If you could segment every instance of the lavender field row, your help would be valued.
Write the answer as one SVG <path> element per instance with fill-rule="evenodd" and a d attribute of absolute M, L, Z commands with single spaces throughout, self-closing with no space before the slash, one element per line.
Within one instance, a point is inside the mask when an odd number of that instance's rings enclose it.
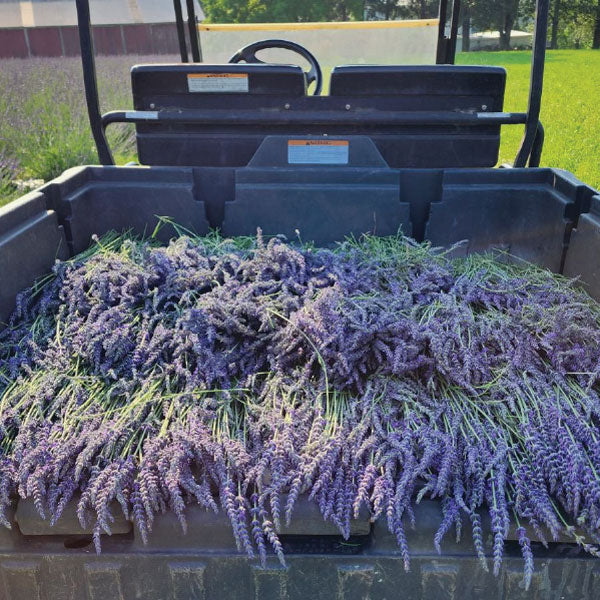
<path fill-rule="evenodd" d="M 1 61 L 0 68 L 0 205 L 18 196 L 28 187 L 53 178 L 68 168 L 82 164 L 96 164 L 98 160 L 87 117 L 80 62 L 79 58 L 41 58 L 26 60 L 15 59 Z M 137 62 L 170 62 L 176 57 L 165 56 L 155 57 L 128 56 L 124 57 L 98 57 L 97 72 L 102 111 L 131 108 L 132 104 L 129 76 L 130 67 Z M 108 134 L 117 161 L 123 163 L 135 158 L 132 128 L 113 126 Z"/>

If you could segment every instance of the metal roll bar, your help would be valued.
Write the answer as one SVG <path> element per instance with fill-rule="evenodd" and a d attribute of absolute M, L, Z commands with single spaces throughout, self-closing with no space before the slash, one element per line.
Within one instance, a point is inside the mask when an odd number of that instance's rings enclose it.
<path fill-rule="evenodd" d="M 331 110 L 320 111 L 316 110 L 270 112 L 258 113 L 252 110 L 199 110 L 189 109 L 182 111 L 172 109 L 156 111 L 112 111 L 103 115 L 101 121 L 103 131 L 110 124 L 119 122 L 132 123 L 159 123 L 213 125 L 322 125 L 355 124 L 358 118 L 361 124 L 374 125 L 400 125 L 413 126 L 420 125 L 445 126 L 449 125 L 462 126 L 500 125 L 505 124 L 525 124 L 527 120 L 527 113 L 436 111 L 438 112 L 398 111 L 346 111 L 338 113 Z"/>
<path fill-rule="evenodd" d="M 181 4 L 180 0 L 173 0 L 175 14 L 176 20 L 176 24 L 180 54 L 182 63 L 188 63 L 188 57 L 183 18 Z"/>
<path fill-rule="evenodd" d="M 455 60 L 461 2 L 461 0 L 453 0 L 451 18 L 450 33 L 450 37 L 446 37 L 446 26 L 448 19 L 449 0 L 441 0 L 440 4 L 438 38 L 436 61 L 437 64 L 454 64 Z"/>
<path fill-rule="evenodd" d="M 532 153 L 540 125 L 539 119 L 543 89 L 543 84 L 549 9 L 549 0 L 537 0 L 536 5 L 535 25 L 533 41 L 529 96 L 525 130 L 514 165 L 516 167 L 524 167 Z M 543 142 L 543 128 L 540 135 Z"/>
<path fill-rule="evenodd" d="M 84 83 L 87 108 L 90 124 L 99 159 L 102 165 L 113 165 L 114 161 L 101 124 L 101 119 L 95 62 L 94 46 L 93 41 L 90 17 L 89 0 L 76 0 L 77 15 Z"/>

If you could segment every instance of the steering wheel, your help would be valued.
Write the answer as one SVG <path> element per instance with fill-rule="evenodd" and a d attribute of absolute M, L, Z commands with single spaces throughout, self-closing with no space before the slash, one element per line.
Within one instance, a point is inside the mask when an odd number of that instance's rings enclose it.
<path fill-rule="evenodd" d="M 229 59 L 228 63 L 235 63 L 244 62 L 252 64 L 265 64 L 265 62 L 256 57 L 256 53 L 261 50 L 273 48 L 279 48 L 293 51 L 307 60 L 310 65 L 309 71 L 304 73 L 306 78 L 307 88 L 314 80 L 316 83 L 313 95 L 320 95 L 322 87 L 322 74 L 320 65 L 312 53 L 302 46 L 294 42 L 277 39 L 269 39 L 256 42 L 248 45 L 239 50 Z"/>

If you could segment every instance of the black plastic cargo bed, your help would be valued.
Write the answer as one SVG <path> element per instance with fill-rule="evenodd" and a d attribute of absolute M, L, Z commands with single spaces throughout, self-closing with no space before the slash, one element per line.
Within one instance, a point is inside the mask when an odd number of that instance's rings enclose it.
<path fill-rule="evenodd" d="M 101 235 L 110 230 L 131 230 L 137 234 L 151 233 L 162 215 L 201 235 L 216 227 L 228 236 L 255 234 L 259 226 L 266 235 L 282 234 L 323 245 L 365 232 L 391 236 L 401 229 L 405 234 L 443 246 L 464 240 L 462 252 L 476 252 L 497 247 L 525 260 L 581 280 L 591 295 L 600 298 L 600 194 L 565 171 L 549 169 L 391 169 L 370 154 L 372 142 L 363 137 L 364 151 L 351 167 L 285 167 L 267 159 L 280 152 L 275 147 L 282 139 L 269 138 L 248 166 L 243 168 L 125 167 L 77 167 L 0 210 L 0 323 L 13 308 L 16 294 L 50 269 L 56 258 L 66 258 L 87 248 L 94 233 Z M 161 232 L 166 239 L 175 232 L 167 226 Z"/>
<path fill-rule="evenodd" d="M 282 566 L 274 556 L 268 559 L 266 567 L 236 551 L 229 523 L 225 517 L 192 507 L 187 509 L 188 533 L 183 535 L 176 517 L 171 513 L 158 517 L 148 545 L 144 545 L 133 530 L 104 539 L 102 555 L 96 555 L 90 535 L 75 532 L 79 525 L 73 520 L 72 535 L 63 530 L 57 535 L 24 535 L 17 530 L 0 532 L 0 565 L 6 591 L 1 598 L 25 600 L 133 599 L 156 600 L 220 599 L 325 600 L 340 598 L 345 600 L 406 598 L 413 600 L 476 599 L 491 598 L 596 599 L 600 591 L 600 566 L 597 561 L 566 542 L 553 543 L 548 550 L 534 543 L 535 570 L 529 590 L 523 590 L 523 564 L 518 542 L 506 542 L 502 571 L 499 577 L 483 570 L 473 554 L 469 531 L 464 531 L 462 542 L 456 543 L 449 534 L 439 556 L 432 546 L 441 515 L 439 505 L 431 500 L 416 507 L 416 530 L 406 530 L 411 554 L 411 570 L 405 573 L 394 535 L 390 535 L 383 520 L 369 527 L 366 534 L 363 526 L 357 527 L 359 533 L 346 541 L 334 535 L 314 534 L 314 514 L 309 505 L 300 503 L 291 530 L 295 533 L 280 535 L 286 554 L 286 566 Z M 299 534 L 303 528 L 313 533 Z M 324 534 L 332 532 L 324 525 Z"/>
<path fill-rule="evenodd" d="M 367 231 L 384 236 L 398 231 L 445 246 L 464 240 L 456 252 L 476 252 L 500 247 L 512 255 L 579 279 L 593 297 L 600 298 L 600 194 L 567 173 L 552 169 L 391 169 L 377 159 L 365 137 L 349 167 L 288 167 L 273 161 L 280 139 L 270 137 L 246 168 L 78 167 L 0 210 L 0 321 L 5 320 L 14 306 L 16 294 L 51 269 L 53 262 L 83 251 L 93 236 L 113 229 L 152 233 L 159 217 L 166 216 L 200 234 L 219 227 L 225 235 L 253 235 L 260 226 L 265 234 L 283 234 L 322 245 Z M 236 550 L 227 518 L 192 507 L 187 509 L 188 533 L 184 536 L 174 515 L 158 517 L 148 545 L 144 546 L 128 521 L 117 521 L 112 537 L 104 536 L 101 555 L 96 555 L 90 533 L 81 529 L 71 510 L 52 529 L 36 515 L 29 502 L 16 503 L 13 530 L 0 529 L 0 598 L 26 600 L 244 598 L 292 599 L 359 598 L 461 599 L 490 598 L 600 598 L 600 563 L 563 539 L 546 549 L 535 543 L 535 571 L 529 592 L 522 589 L 522 560 L 517 542 L 507 542 L 501 575 L 497 578 L 479 566 L 467 528 L 460 543 L 446 539 L 441 556 L 433 548 L 433 537 L 439 523 L 440 507 L 434 502 L 423 503 L 416 512 L 416 530 L 408 530 L 412 571 L 404 572 L 402 558 L 384 523 L 356 522 L 351 539 L 343 540 L 305 504 L 300 505 L 291 528 L 280 533 L 287 553 L 287 568 L 270 556 L 266 569 Z M 169 238 L 174 231 L 165 225 L 159 235 Z"/>

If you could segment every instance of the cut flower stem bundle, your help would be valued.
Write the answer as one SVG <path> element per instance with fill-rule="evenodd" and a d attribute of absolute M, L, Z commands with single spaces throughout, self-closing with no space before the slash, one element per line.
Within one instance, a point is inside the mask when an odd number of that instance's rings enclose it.
<path fill-rule="evenodd" d="M 529 586 L 534 566 L 530 530 L 544 543 L 566 536 L 595 556 L 600 530 L 600 307 L 572 282 L 499 253 L 458 258 L 402 236 L 349 240 L 330 250 L 290 244 L 277 238 L 224 240 L 215 235 L 202 238 L 182 233 L 167 246 L 127 236 L 107 235 L 78 257 L 55 265 L 54 272 L 20 295 L 12 319 L 0 332 L 0 500 L 2 521 L 10 527 L 5 511 L 16 497 L 32 498 L 40 515 L 56 523 L 68 502 L 76 498 L 81 525 L 92 526 L 98 552 L 103 532 L 109 534 L 115 502 L 147 540 L 157 514 L 174 511 L 185 530 L 186 506 L 192 503 L 227 514 L 238 548 L 264 561 L 268 551 L 285 560 L 277 531 L 292 519 L 297 498 L 305 496 L 348 538 L 352 519 L 366 512 L 373 521 L 382 519 L 396 538 L 407 570 L 411 562 L 406 528 L 415 527 L 414 506 L 424 499 L 439 499 L 443 513 L 433 541 L 439 551 L 443 537 L 468 525 L 481 566 L 498 574 L 509 529 L 515 526 L 524 561 L 525 584 Z M 491 543 L 483 533 L 482 516 L 491 523 Z"/>

